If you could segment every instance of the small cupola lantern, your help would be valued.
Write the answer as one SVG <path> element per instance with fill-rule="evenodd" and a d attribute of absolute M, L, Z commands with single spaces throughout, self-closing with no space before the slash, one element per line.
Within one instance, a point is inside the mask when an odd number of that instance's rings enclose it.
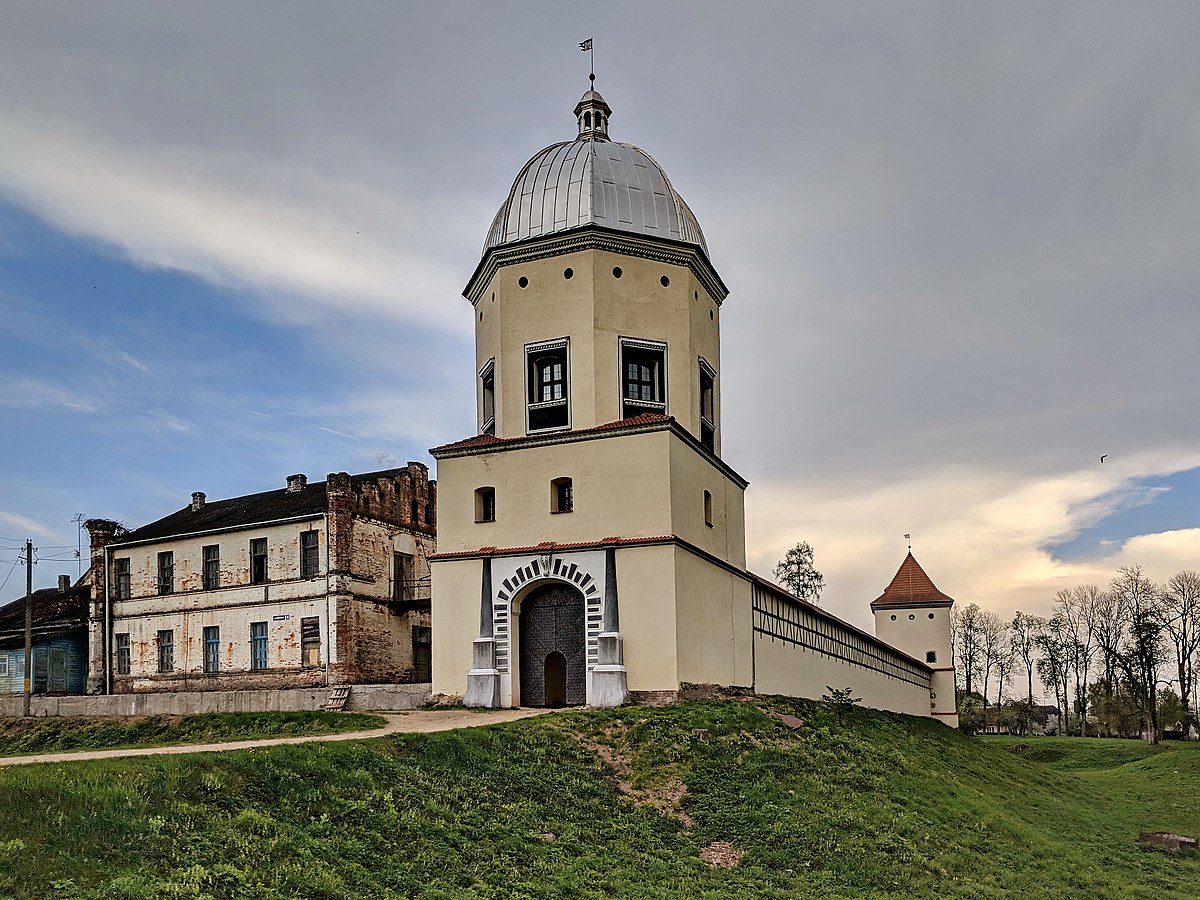
<path fill-rule="evenodd" d="M 589 89 L 582 97 L 574 109 L 578 122 L 578 140 L 608 140 L 607 124 L 611 113 L 611 109 L 600 94 L 593 89 Z"/>

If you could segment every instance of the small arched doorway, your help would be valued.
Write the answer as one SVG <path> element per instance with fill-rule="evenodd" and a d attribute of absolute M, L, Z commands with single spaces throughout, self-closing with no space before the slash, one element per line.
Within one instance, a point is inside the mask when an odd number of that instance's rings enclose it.
<path fill-rule="evenodd" d="M 535 588 L 522 602 L 519 611 L 519 657 L 520 703 L 524 706 L 562 706 L 581 705 L 586 702 L 586 650 L 584 597 L 578 590 L 566 584 L 554 583 Z"/>

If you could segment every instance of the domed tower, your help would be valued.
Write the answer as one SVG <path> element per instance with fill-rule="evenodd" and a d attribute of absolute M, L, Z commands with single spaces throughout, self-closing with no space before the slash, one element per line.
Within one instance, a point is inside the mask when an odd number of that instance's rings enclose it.
<path fill-rule="evenodd" d="M 958 726 L 955 675 L 952 648 L 951 610 L 955 600 L 939 590 L 909 551 L 893 579 L 883 593 L 871 603 L 877 637 L 899 650 L 928 665 L 932 669 L 930 713 L 953 728 Z"/>
<path fill-rule="evenodd" d="M 541 150 L 520 170 L 489 229 L 481 259 L 463 293 L 472 306 L 476 338 L 477 435 L 430 451 L 438 461 L 439 554 L 433 565 L 434 692 L 465 695 L 469 705 L 611 705 L 637 694 L 675 693 L 683 683 L 751 684 L 750 594 L 745 581 L 744 480 L 721 460 L 719 311 L 728 291 L 711 262 L 700 225 L 659 164 L 641 148 L 609 140 L 611 109 L 599 93 L 589 89 L 575 107 L 576 137 Z"/>

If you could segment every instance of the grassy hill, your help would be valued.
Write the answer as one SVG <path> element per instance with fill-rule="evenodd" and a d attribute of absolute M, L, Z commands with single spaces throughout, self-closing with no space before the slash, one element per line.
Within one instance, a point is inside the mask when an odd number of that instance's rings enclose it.
<path fill-rule="evenodd" d="M 1070 739 L 986 740 L 964 738 L 937 723 L 860 709 L 840 711 L 805 701 L 757 699 L 611 711 L 580 711 L 460 732 L 201 755 L 0 769 L 0 896 L 118 898 L 442 897 L 446 898 L 769 897 L 1200 897 L 1200 861 L 1139 849 L 1134 840 L 1143 829 L 1200 833 L 1200 748 Z M 806 725 L 790 730 L 778 717 L 798 715 Z"/>

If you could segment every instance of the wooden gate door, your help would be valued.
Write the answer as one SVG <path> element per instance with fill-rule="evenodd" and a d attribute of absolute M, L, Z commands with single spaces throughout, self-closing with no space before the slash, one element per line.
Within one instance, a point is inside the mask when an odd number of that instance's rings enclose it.
<path fill-rule="evenodd" d="M 519 613 L 520 701 L 522 706 L 581 705 L 586 702 L 586 648 L 584 599 L 582 594 L 572 587 L 561 584 L 551 584 L 536 589 L 522 602 Z M 554 683 L 547 686 L 548 671 Z"/>

